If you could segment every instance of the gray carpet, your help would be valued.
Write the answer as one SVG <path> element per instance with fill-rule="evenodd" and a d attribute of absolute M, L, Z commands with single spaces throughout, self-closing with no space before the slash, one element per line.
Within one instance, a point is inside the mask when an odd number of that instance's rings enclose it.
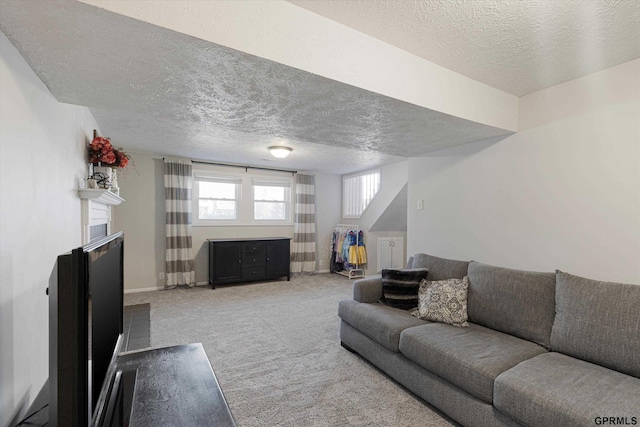
<path fill-rule="evenodd" d="M 151 345 L 155 347 L 202 342 L 234 416 L 240 427 L 265 426 L 385 426 L 451 426 L 456 424 L 403 388 L 363 359 L 343 349 L 339 343 L 337 308 L 339 300 L 351 297 L 353 282 L 342 276 L 322 274 L 312 277 L 295 277 L 290 282 L 278 281 L 232 286 L 221 286 L 214 290 L 204 287 L 132 294 L 125 295 L 125 305 L 149 303 L 151 308 Z"/>

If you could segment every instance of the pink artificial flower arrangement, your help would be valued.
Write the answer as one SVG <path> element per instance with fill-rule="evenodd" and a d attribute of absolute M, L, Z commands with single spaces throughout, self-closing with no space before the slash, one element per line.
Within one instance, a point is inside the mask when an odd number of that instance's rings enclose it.
<path fill-rule="evenodd" d="M 125 168 L 132 159 L 129 155 L 120 148 L 114 148 L 111 143 L 109 138 L 96 136 L 88 146 L 89 154 L 89 162 L 95 165 L 100 165 L 110 167 Z"/>

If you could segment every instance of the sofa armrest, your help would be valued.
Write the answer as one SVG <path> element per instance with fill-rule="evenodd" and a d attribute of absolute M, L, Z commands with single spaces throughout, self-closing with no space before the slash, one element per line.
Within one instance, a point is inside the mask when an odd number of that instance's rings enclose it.
<path fill-rule="evenodd" d="M 383 294 L 382 287 L 382 281 L 381 276 L 375 276 L 357 280 L 353 284 L 353 300 L 363 303 L 376 303 L 381 299 Z"/>

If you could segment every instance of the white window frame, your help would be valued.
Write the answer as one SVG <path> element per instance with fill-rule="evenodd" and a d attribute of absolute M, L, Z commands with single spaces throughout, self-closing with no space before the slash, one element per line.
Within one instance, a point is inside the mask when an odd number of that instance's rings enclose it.
<path fill-rule="evenodd" d="M 251 184 L 251 216 L 253 223 L 266 224 L 292 224 L 292 191 L 293 179 L 280 179 L 268 177 L 252 177 Z M 285 207 L 285 219 L 255 219 L 255 202 L 267 202 L 284 203 Z M 257 186 L 268 186 L 281 187 L 289 190 L 285 190 L 284 201 L 256 200 L 254 188 Z"/>
<path fill-rule="evenodd" d="M 343 176 L 342 187 L 342 218 L 360 219 L 380 191 L 382 184 L 380 169 L 376 169 Z M 374 182 L 370 180 L 376 181 L 373 177 L 367 181 L 367 176 L 374 176 L 377 175 L 377 189 Z M 365 182 L 357 182 L 357 178 L 363 178 Z M 364 204 L 363 206 L 354 206 L 355 203 Z M 352 200 L 355 198 L 360 200 Z"/>
<path fill-rule="evenodd" d="M 194 170 L 193 175 L 192 226 L 255 226 L 259 225 L 266 226 L 293 226 L 294 190 L 294 184 L 293 175 L 286 176 L 281 172 L 259 171 L 254 172 L 250 168 L 245 172 L 237 172 L 228 167 L 220 168 L 202 169 Z M 236 207 L 237 219 L 199 219 L 199 180 L 220 180 L 239 181 L 237 192 L 237 203 Z M 285 208 L 286 216 L 285 220 L 271 220 L 267 219 L 259 220 L 254 219 L 254 196 L 253 183 L 260 183 L 281 184 L 289 189 L 285 196 Z"/>
<path fill-rule="evenodd" d="M 236 225 L 242 223 L 242 181 L 240 177 L 202 172 L 194 172 L 192 213 L 192 225 Z M 235 198 L 234 200 L 236 204 L 236 218 L 232 219 L 199 219 L 199 203 L 200 199 L 199 192 L 199 185 L 200 181 L 219 182 L 227 182 L 236 184 Z M 223 200 L 221 199 L 213 199 L 216 200 Z"/>

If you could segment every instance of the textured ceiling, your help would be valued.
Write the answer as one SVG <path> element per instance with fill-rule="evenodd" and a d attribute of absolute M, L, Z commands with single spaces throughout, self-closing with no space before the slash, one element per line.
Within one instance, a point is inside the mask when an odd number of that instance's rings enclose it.
<path fill-rule="evenodd" d="M 387 164 L 456 145 L 511 134 L 505 130 L 469 121 L 394 99 L 75 1 L 28 1 L 0 0 L 0 27 L 59 101 L 89 106 L 104 134 L 128 150 L 214 161 L 301 170 L 346 173 Z M 526 93 L 639 57 L 638 0 L 576 1 L 431 0 L 426 1 L 299 1 L 291 2 L 480 81 L 515 94 Z M 279 160 L 268 157 L 266 146 L 283 143 L 295 149 L 287 159 Z"/>
<path fill-rule="evenodd" d="M 0 4 L 0 27 L 59 101 L 89 106 L 105 136 L 111 137 L 114 143 L 130 150 L 216 161 L 336 173 L 345 173 L 394 162 L 447 147 L 509 134 L 504 130 L 461 119 L 377 94 L 212 43 L 74 1 L 21 2 L 4 0 Z M 283 143 L 294 148 L 292 155 L 283 160 L 267 159 L 266 146 Z"/>
<path fill-rule="evenodd" d="M 640 57 L 640 1 L 636 0 L 286 0 L 301 7 L 407 51 L 456 72 L 514 95 L 520 96 L 623 63 Z"/>

